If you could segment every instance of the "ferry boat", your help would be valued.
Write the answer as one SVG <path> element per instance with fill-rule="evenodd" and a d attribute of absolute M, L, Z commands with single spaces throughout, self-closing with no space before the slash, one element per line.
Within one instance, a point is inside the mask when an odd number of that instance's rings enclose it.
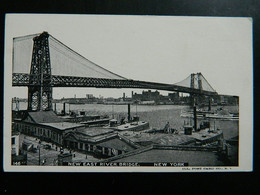
<path fill-rule="evenodd" d="M 213 111 L 209 111 L 198 109 L 196 109 L 196 114 L 197 118 L 202 118 L 206 117 L 207 114 L 214 114 L 214 113 Z M 190 110 L 181 110 L 181 115 L 179 116 L 183 117 L 192 118 L 194 116 L 194 112 Z"/>
<path fill-rule="evenodd" d="M 125 122 L 121 121 L 119 124 L 116 119 L 114 119 L 110 120 L 109 126 L 106 128 L 109 128 L 118 131 L 139 131 L 146 130 L 150 128 L 149 123 L 150 122 L 143 121 L 139 121 L 139 117 L 138 116 L 134 116 L 136 117 L 133 117 L 133 120 Z"/>
<path fill-rule="evenodd" d="M 238 120 L 239 118 L 239 114 L 237 113 L 230 113 L 229 111 L 222 108 L 221 108 L 214 111 L 205 111 L 197 109 L 196 114 L 198 119 L 199 118 L 210 119 L 210 118 L 214 119 L 227 120 Z M 193 111 L 183 111 L 182 109 L 180 117 L 193 118 L 194 116 L 194 115 Z"/>

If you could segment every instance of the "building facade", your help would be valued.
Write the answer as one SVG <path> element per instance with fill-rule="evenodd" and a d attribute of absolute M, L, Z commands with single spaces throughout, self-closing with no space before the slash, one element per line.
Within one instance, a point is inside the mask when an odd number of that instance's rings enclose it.
<path fill-rule="evenodd" d="M 12 126 L 13 130 L 16 131 L 23 133 L 23 134 L 39 138 L 39 139 L 50 142 L 60 145 L 63 145 L 63 136 L 65 132 L 74 129 L 75 129 L 86 126 L 83 124 L 65 122 L 61 119 L 56 116 L 53 112 L 46 111 L 40 113 L 36 112 L 28 113 L 28 115 L 23 119 L 22 120 L 18 119 L 13 121 Z"/>
<path fill-rule="evenodd" d="M 71 131 L 65 134 L 64 139 L 64 147 L 75 150 L 78 150 L 82 152 L 88 153 L 92 153 L 98 156 L 105 157 L 109 157 L 119 155 L 133 150 L 137 148 L 137 147 L 134 143 L 130 143 L 130 142 L 122 138 L 116 133 L 112 130 L 107 128 L 97 127 L 90 127 L 83 129 L 79 129 L 75 131 Z"/>

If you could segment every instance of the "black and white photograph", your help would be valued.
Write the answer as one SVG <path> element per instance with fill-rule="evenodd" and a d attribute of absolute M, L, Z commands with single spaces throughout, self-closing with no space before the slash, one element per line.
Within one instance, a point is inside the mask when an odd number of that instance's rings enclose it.
<path fill-rule="evenodd" d="M 252 18 L 240 17 L 155 16 L 51 14 L 6 14 L 5 23 L 4 102 L 4 171 L 71 172 L 130 172 L 213 172 L 252 171 L 253 145 L 253 65 Z"/>

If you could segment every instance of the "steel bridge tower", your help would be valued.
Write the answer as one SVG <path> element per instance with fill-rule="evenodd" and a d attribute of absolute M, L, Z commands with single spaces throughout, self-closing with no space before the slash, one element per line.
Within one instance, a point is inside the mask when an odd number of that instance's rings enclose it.
<path fill-rule="evenodd" d="M 52 97 L 51 74 L 51 66 L 50 62 L 49 43 L 49 35 L 47 32 L 43 32 L 43 33 L 33 39 L 33 49 L 31 65 L 30 74 L 31 75 L 29 80 L 28 93 L 28 111 L 53 110 L 52 109 Z"/>
<path fill-rule="evenodd" d="M 200 73 L 194 74 L 196 73 L 192 73 L 190 76 L 190 88 L 194 89 L 197 88 L 201 91 L 203 90 L 202 83 L 202 74 Z M 198 103 L 199 100 L 200 102 L 203 97 L 203 95 L 198 94 L 194 95 L 196 94 L 190 94 L 191 100 L 190 99 L 191 103 L 191 106 L 193 106 L 197 103 Z"/>
<path fill-rule="evenodd" d="M 191 104 L 190 106 L 193 107 L 193 114 L 194 126 L 194 130 L 197 131 L 197 109 L 196 104 L 198 104 L 201 98 L 201 95 L 199 94 L 190 94 L 190 98 Z M 202 75 L 201 73 L 197 73 L 197 74 L 192 73 L 190 77 L 191 81 L 190 79 L 190 88 L 197 88 L 201 91 L 203 90 L 202 85 Z"/>

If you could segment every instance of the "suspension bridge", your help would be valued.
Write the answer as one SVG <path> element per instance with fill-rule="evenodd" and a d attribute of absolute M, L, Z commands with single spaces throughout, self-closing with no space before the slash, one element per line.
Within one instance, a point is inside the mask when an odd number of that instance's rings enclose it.
<path fill-rule="evenodd" d="M 208 82 L 201 73 L 192 74 L 180 82 L 173 84 L 160 83 L 128 79 L 112 72 L 94 63 L 73 50 L 46 32 L 40 34 L 36 34 L 13 38 L 13 61 L 12 86 L 19 86 L 28 87 L 28 110 L 32 111 L 43 110 L 52 110 L 52 91 L 53 87 L 84 87 L 107 88 L 130 88 L 153 89 L 188 93 L 192 95 L 198 95 L 215 96 L 217 93 Z"/>

